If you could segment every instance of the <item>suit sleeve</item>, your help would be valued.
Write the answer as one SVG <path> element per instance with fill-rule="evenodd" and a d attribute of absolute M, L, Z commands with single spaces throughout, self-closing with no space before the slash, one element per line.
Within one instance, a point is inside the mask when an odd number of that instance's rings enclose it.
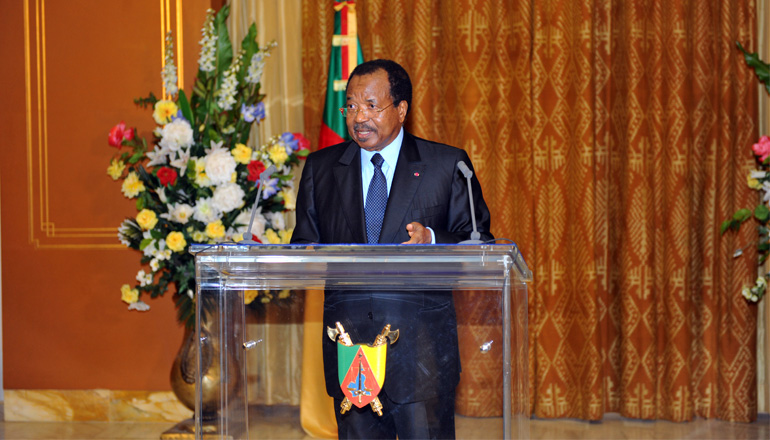
<path fill-rule="evenodd" d="M 296 223 L 291 240 L 291 244 L 308 244 L 320 242 L 320 237 L 317 212 L 315 208 L 313 166 L 314 162 L 311 154 L 307 159 L 301 177 L 297 196 L 296 209 Z"/>
<path fill-rule="evenodd" d="M 467 182 L 464 176 L 456 168 L 459 161 L 464 161 L 473 172 L 473 166 L 466 152 L 460 149 L 460 154 L 452 164 L 452 172 L 451 189 L 448 214 L 447 230 L 435 229 L 436 243 L 456 243 L 469 239 L 473 229 L 473 225 L 470 208 Z M 482 241 L 494 240 L 494 238 L 490 231 L 490 212 L 483 198 L 480 184 L 474 171 L 471 182 L 477 227 Z"/>

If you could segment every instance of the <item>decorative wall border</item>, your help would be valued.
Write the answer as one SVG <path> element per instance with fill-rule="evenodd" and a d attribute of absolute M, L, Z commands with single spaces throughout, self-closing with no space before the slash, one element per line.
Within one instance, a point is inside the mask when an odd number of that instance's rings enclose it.
<path fill-rule="evenodd" d="M 51 195 L 49 178 L 46 49 L 46 27 L 45 0 L 25 0 L 23 9 L 24 19 L 24 51 L 27 182 L 29 243 L 36 248 L 80 249 L 121 249 L 125 247 L 117 242 L 117 226 L 103 227 L 99 226 L 67 228 L 57 227 L 55 220 L 50 216 L 49 203 Z M 178 68 L 178 82 L 180 89 L 183 82 L 183 45 L 182 0 L 175 0 L 174 18 L 176 31 L 176 53 Z M 171 0 L 159 0 L 161 40 L 161 70 L 164 63 L 165 43 L 165 34 L 172 24 Z M 96 239 L 96 243 L 84 239 Z"/>

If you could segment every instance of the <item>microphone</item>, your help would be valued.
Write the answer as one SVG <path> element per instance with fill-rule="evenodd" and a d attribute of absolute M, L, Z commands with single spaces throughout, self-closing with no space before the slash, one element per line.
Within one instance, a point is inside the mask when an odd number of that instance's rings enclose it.
<path fill-rule="evenodd" d="M 471 180 L 473 173 L 463 161 L 458 161 L 457 166 L 467 181 L 469 196 L 469 202 L 471 214 L 473 230 L 470 239 L 462 241 L 458 244 L 484 244 L 480 239 L 480 234 L 477 229 L 475 214 L 475 209 L 473 201 L 473 197 L 471 184 Z"/>
<path fill-rule="evenodd" d="M 257 209 L 263 190 L 264 186 L 269 179 L 271 175 L 277 171 L 276 166 L 272 164 L 260 174 L 258 182 L 259 185 L 258 190 L 253 207 L 247 231 L 244 233 L 243 238 L 239 243 L 248 244 L 256 244 L 257 242 L 253 240 L 254 236 L 251 231 L 253 226 Z"/>

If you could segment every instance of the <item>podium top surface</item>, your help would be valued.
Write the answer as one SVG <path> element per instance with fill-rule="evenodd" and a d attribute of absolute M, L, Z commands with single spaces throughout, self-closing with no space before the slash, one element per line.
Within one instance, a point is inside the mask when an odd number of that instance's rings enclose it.
<path fill-rule="evenodd" d="M 233 243 L 216 245 L 192 244 L 189 250 L 195 257 L 198 282 L 211 286 L 224 283 L 233 288 L 295 288 L 378 289 L 500 289 L 505 282 L 524 283 L 532 281 L 532 274 L 515 244 L 392 245 L 327 244 L 319 245 L 273 245 Z"/>

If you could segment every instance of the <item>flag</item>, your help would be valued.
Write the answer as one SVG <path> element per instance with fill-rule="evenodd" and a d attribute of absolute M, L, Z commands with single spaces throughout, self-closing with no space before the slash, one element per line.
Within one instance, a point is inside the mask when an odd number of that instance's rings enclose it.
<path fill-rule="evenodd" d="M 363 62 L 363 57 L 357 34 L 357 24 L 355 10 L 355 0 L 335 0 L 333 6 L 335 10 L 334 33 L 331 51 L 327 84 L 327 91 L 319 142 L 319 149 L 342 142 L 349 139 L 344 118 L 338 110 L 345 105 L 345 89 L 350 74 L 357 65 Z"/>

